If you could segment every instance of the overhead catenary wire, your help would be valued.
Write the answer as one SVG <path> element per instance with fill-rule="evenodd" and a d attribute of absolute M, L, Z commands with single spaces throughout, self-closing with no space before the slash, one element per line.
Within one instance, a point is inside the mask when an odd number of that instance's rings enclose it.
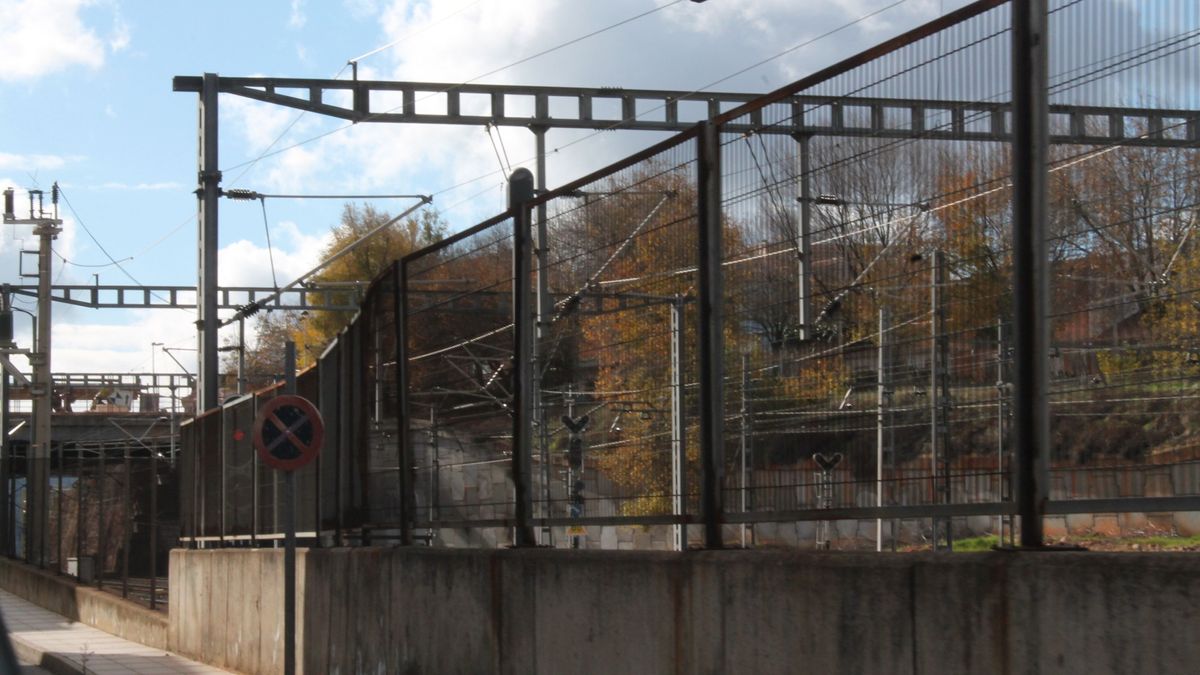
<path fill-rule="evenodd" d="M 59 193 L 61 198 L 73 215 L 76 223 L 80 226 L 110 262 L 111 264 L 115 266 L 136 285 L 141 286 L 145 286 L 127 270 L 120 261 L 116 260 L 100 242 L 91 231 L 72 205 L 66 193 L 60 186 Z M 167 299 L 156 293 L 150 294 L 161 302 L 168 303 Z M 187 309 L 180 307 L 181 311 L 188 311 Z"/>
<path fill-rule="evenodd" d="M 746 72 L 818 42 L 875 17 L 888 10 L 905 3 L 908 0 L 898 0 L 890 4 L 857 17 L 826 32 L 781 51 L 772 56 L 713 81 L 689 93 L 698 94 Z M 462 82 L 458 86 L 470 83 L 594 36 L 680 3 L 684 0 L 676 0 L 629 18 L 526 58 L 514 62 Z M 226 171 L 257 163 L 262 160 L 322 139 L 355 126 L 350 122 L 277 150 L 271 150 L 283 134 L 271 143 L 268 149 L 252 160 L 228 167 Z M 552 152 L 556 153 L 596 137 L 607 131 L 618 128 L 630 119 L 621 119 L 606 127 L 563 145 L 555 147 Z M 431 193 L 436 197 L 496 175 L 497 171 L 491 171 L 456 183 Z M 660 106 L 635 113 L 632 119 L 653 113 L 665 107 L 665 103 Z M 521 166 L 533 161 L 533 156 L 520 161 L 516 165 Z M 375 114 L 380 115 L 393 112 L 397 107 Z M 373 116 L 369 116 L 363 121 L 370 121 Z M 445 92 L 434 92 L 431 96 Z"/>
<path fill-rule="evenodd" d="M 277 279 L 270 233 L 270 229 L 267 216 L 266 205 L 266 198 L 261 196 L 259 200 L 262 213 L 264 230 L 268 251 L 272 280 L 273 286 L 275 289 L 279 288 Z"/>
<path fill-rule="evenodd" d="M 671 0 L 671 1 L 571 39 L 467 79 L 446 90 L 434 92 L 429 96 L 438 95 L 457 87 L 469 84 L 563 49 L 661 11 L 685 1 L 686 0 Z M 254 159 L 222 169 L 222 171 L 229 171 L 253 164 L 265 159 L 354 127 L 357 123 L 348 123 L 282 148 L 265 151 Z M 369 122 L 374 118 L 396 111 L 400 106 L 366 116 L 362 121 Z"/>
<path fill-rule="evenodd" d="M 370 230 L 288 284 L 268 295 L 248 305 L 238 309 L 232 317 L 221 322 L 219 326 L 224 327 L 253 314 L 283 293 L 299 285 L 313 275 L 335 262 L 355 249 L 374 235 L 407 217 L 419 209 L 432 202 L 432 196 L 424 195 L 419 197 L 419 202 Z"/>

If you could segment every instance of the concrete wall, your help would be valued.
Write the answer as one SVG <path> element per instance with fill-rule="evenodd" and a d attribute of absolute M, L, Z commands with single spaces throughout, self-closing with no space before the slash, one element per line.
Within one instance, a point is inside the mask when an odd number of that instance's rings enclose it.
<path fill-rule="evenodd" d="M 162 612 L 154 611 L 96 588 L 76 585 L 73 578 L 61 576 L 16 561 L 0 558 L 0 588 L 73 620 L 85 623 L 115 635 L 153 647 L 167 649 L 168 641 L 168 616 Z"/>
<path fill-rule="evenodd" d="M 687 553 L 363 548 L 300 551 L 298 623 L 304 673 L 826 673 L 869 674 L 1183 673 L 1200 664 L 1200 557 L 1192 554 L 1010 553 L 892 555 L 766 551 L 691 552 Z M 171 645 L 178 651 L 232 669 L 256 673 L 281 673 L 281 552 L 269 550 L 177 551 L 171 556 Z"/>

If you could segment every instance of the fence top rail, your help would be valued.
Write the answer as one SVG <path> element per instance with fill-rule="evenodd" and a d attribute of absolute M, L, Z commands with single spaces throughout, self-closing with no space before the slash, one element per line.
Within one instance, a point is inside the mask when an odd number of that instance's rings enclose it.
<path fill-rule="evenodd" d="M 698 122 L 692 127 L 620 160 L 536 197 L 529 203 L 529 207 L 535 207 L 559 198 L 572 196 L 585 186 L 637 164 L 698 137 L 704 122 Z"/>

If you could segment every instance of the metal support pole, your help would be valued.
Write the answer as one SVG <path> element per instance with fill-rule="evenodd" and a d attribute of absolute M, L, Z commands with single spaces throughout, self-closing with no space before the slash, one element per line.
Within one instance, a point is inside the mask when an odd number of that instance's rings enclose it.
<path fill-rule="evenodd" d="M 55 530 L 57 548 L 56 555 L 55 574 L 63 574 L 64 558 L 63 526 L 64 522 L 63 513 L 64 506 L 63 499 L 63 474 L 65 465 L 63 444 L 59 443 L 58 452 L 58 464 L 56 474 L 57 489 L 56 500 L 56 507 L 57 517 Z"/>
<path fill-rule="evenodd" d="M 129 445 L 127 443 L 124 448 L 123 465 L 124 472 L 123 481 L 123 509 L 124 523 L 122 561 L 122 598 L 128 598 L 129 583 L 129 550 L 131 542 L 131 533 L 133 525 L 133 520 L 131 508 L 131 499 L 132 477 L 130 451 Z"/>
<path fill-rule="evenodd" d="M 84 534 L 86 523 L 84 506 L 86 502 L 85 477 L 85 465 L 83 461 L 81 449 L 76 445 L 76 458 L 77 478 L 76 482 L 77 488 L 76 493 L 77 505 L 76 503 L 77 515 L 76 520 L 77 524 L 76 531 L 76 573 L 77 581 L 81 581 L 82 561 L 86 552 Z"/>
<path fill-rule="evenodd" d="M 158 507 L 157 499 L 159 483 L 158 478 L 157 452 L 153 450 L 150 454 L 150 514 L 149 537 L 149 572 L 150 576 L 149 583 L 149 605 L 152 610 L 157 609 L 157 567 Z"/>
<path fill-rule="evenodd" d="M 752 416 L 748 393 L 750 382 L 750 357 L 749 353 L 742 353 L 741 358 L 742 379 L 740 415 L 740 458 L 741 462 L 740 509 L 743 514 L 749 510 L 748 493 L 748 457 L 751 450 Z M 747 524 L 743 523 L 740 526 L 741 545 L 743 549 L 747 548 Z"/>
<path fill-rule="evenodd" d="M 540 202 L 536 208 L 536 234 L 535 251 L 537 264 L 536 277 L 536 338 L 533 351 L 533 388 L 535 399 L 534 421 L 538 431 L 538 441 L 539 455 L 542 466 L 541 477 L 543 497 L 546 511 L 543 515 L 550 516 L 549 509 L 552 502 L 550 489 L 551 483 L 550 440 L 548 417 L 542 391 L 542 376 L 547 368 L 541 357 L 541 345 L 545 344 L 553 315 L 553 310 L 549 290 L 549 251 L 547 209 L 545 202 Z M 536 187 L 538 196 L 547 192 L 546 146 L 546 127 L 532 127 L 536 144 Z M 542 545 L 553 546 L 553 530 L 548 526 L 544 526 L 542 532 Z"/>
<path fill-rule="evenodd" d="M 671 437 L 672 459 L 672 514 L 678 518 L 684 516 L 687 511 L 686 459 L 686 423 L 684 401 L 684 379 L 683 374 L 684 352 L 684 301 L 682 296 L 677 296 L 671 306 Z M 687 549 L 687 525 L 677 522 L 672 528 L 673 550 L 680 551 Z"/>
<path fill-rule="evenodd" d="M 1004 374 L 1004 339 L 1003 320 L 997 322 L 997 379 L 996 383 L 997 397 L 997 465 L 996 475 L 997 479 L 996 501 L 1005 501 L 1007 497 L 1004 485 L 1005 419 L 1007 411 L 1006 400 L 1006 384 Z M 1004 538 L 1004 527 L 1005 515 L 997 515 L 997 540 L 999 544 L 1003 544 Z"/>
<path fill-rule="evenodd" d="M 945 285 L 945 257 L 943 251 L 934 249 L 931 258 L 930 296 L 931 304 L 931 352 L 930 356 L 931 372 L 929 395 L 931 426 L 931 473 L 933 478 L 934 504 L 945 504 L 950 502 L 948 439 L 949 386 L 948 339 L 945 328 L 945 310 L 942 291 Z M 952 550 L 953 545 L 950 518 L 934 517 L 933 522 L 933 536 L 934 550 L 939 550 L 944 545 L 946 550 Z"/>
<path fill-rule="evenodd" d="M 534 196 L 534 178 L 528 170 L 521 168 L 513 172 L 509 184 L 509 207 L 513 215 L 513 291 L 514 359 L 512 371 L 513 413 L 512 475 L 514 487 L 514 546 L 534 546 L 537 542 L 530 520 L 532 513 L 531 465 L 533 412 L 533 344 L 535 337 L 531 330 L 535 315 L 530 302 L 530 289 L 532 256 L 530 210 L 526 205 Z"/>
<path fill-rule="evenodd" d="M 218 75 L 211 73 L 204 73 L 199 98 L 198 204 L 198 286 L 197 290 L 198 368 L 198 390 L 196 414 L 215 408 L 218 401 L 219 374 L 218 353 L 218 205 L 221 177 L 218 160 Z"/>
<path fill-rule="evenodd" d="M 891 392 L 888 377 L 889 362 L 888 357 L 888 348 L 890 313 L 887 307 L 880 307 L 878 318 L 877 384 L 876 471 L 876 506 L 880 507 L 884 506 L 884 472 L 886 421 L 886 413 L 890 405 Z M 882 552 L 883 521 L 880 517 L 876 522 L 876 552 Z"/>
<path fill-rule="evenodd" d="M 296 599 L 296 570 L 295 471 L 283 471 L 283 489 L 285 532 L 284 573 L 284 675 L 294 675 L 296 671 L 296 630 L 295 621 Z M 285 393 L 292 394 L 296 393 L 296 358 L 295 343 L 289 339 L 285 344 Z"/>
<path fill-rule="evenodd" d="M 415 518 L 415 504 L 412 451 L 410 447 L 407 388 L 408 384 L 406 319 L 407 315 L 407 276 L 405 264 L 401 261 L 393 265 L 394 309 L 394 320 L 396 375 L 396 397 L 398 408 L 396 412 L 397 427 L 398 477 L 400 496 L 400 535 L 402 545 L 412 545 L 412 523 Z"/>
<path fill-rule="evenodd" d="M 32 388 L 34 428 L 31 452 L 27 456 L 27 480 L 26 525 L 29 529 L 27 559 L 43 568 L 46 561 L 47 532 L 49 523 L 49 467 L 51 455 L 51 423 L 53 384 L 51 371 L 52 311 L 51 281 L 52 267 L 52 242 L 61 230 L 60 221 L 38 217 L 34 233 L 39 236 L 38 274 L 37 346 L 29 358 L 33 373 Z"/>
<path fill-rule="evenodd" d="M 11 446 L 9 442 L 10 416 L 9 411 L 10 389 L 9 373 L 0 367 L 0 506 L 3 510 L 0 514 L 0 555 L 11 556 L 13 551 L 12 531 L 9 520 L 11 495 L 10 494 L 11 470 L 10 464 Z"/>
<path fill-rule="evenodd" d="M 724 377 L 723 363 L 722 250 L 721 187 L 721 153 L 719 127 L 710 121 L 702 122 L 699 140 L 698 184 L 699 352 L 700 387 L 699 391 L 701 420 L 700 437 L 701 470 L 701 510 L 704 523 L 705 548 L 718 549 L 723 547 L 722 527 L 724 519 L 723 493 L 724 449 L 723 389 Z"/>
<path fill-rule="evenodd" d="M 1021 547 L 1038 548 L 1044 546 L 1043 518 L 1049 495 L 1048 457 L 1050 444 L 1048 400 L 1048 357 L 1049 331 L 1046 313 L 1048 302 L 1047 251 L 1045 234 L 1047 166 L 1046 162 L 1048 113 L 1047 98 L 1049 40 L 1046 0 L 1015 0 L 1012 4 L 1013 27 L 1012 34 L 1013 125 L 1012 148 L 1013 204 L 1014 360 L 1013 441 L 1015 450 L 1017 510 L 1021 520 Z"/>
<path fill-rule="evenodd" d="M 798 336 L 801 341 L 811 339 L 812 305 L 811 230 L 812 202 L 811 183 L 810 134 L 796 135 L 799 147 L 800 173 L 799 177 L 800 187 L 800 210 L 799 233 L 797 245 L 799 313 L 798 322 Z"/>
<path fill-rule="evenodd" d="M 98 487 L 97 512 L 97 531 L 98 535 L 97 558 L 94 567 L 94 572 L 96 576 L 96 583 L 98 588 L 103 588 L 103 578 L 105 567 L 107 550 L 106 541 L 106 531 L 104 515 L 105 511 L 106 487 L 105 449 L 102 445 L 97 448 L 97 473 Z"/>
<path fill-rule="evenodd" d="M 238 316 L 238 354 L 236 391 L 239 396 L 246 392 L 246 374 L 245 355 L 246 351 L 245 334 L 245 321 L 244 317 Z"/>
<path fill-rule="evenodd" d="M 437 425 L 436 408 L 431 406 L 429 422 L 430 426 L 429 436 L 430 452 L 432 459 L 432 475 L 430 481 L 429 499 L 430 521 L 435 520 L 439 517 L 440 499 L 440 456 L 439 431 Z"/>
<path fill-rule="evenodd" d="M 257 548 L 259 544 L 258 537 L 260 529 L 261 476 L 260 469 L 261 461 L 256 451 L 250 459 L 252 483 L 251 492 L 252 509 L 251 514 L 251 531 L 250 535 L 251 547 Z M 258 401 L 256 395 L 251 400 L 252 409 L 258 410 Z"/>

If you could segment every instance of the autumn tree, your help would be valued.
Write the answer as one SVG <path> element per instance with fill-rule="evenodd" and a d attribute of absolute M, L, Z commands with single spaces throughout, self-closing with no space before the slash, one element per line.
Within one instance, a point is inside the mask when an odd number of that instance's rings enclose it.
<path fill-rule="evenodd" d="M 440 239 L 445 235 L 446 224 L 436 210 L 425 209 L 364 239 L 367 233 L 392 219 L 389 213 L 377 209 L 371 204 L 357 205 L 348 202 L 344 207 L 339 223 L 333 227 L 331 240 L 321 251 L 319 258 L 324 261 L 346 248 L 362 240 L 354 249 L 307 281 L 332 286 L 345 285 L 344 300 L 355 301 L 370 283 L 396 259 Z M 259 314 L 255 327 L 257 336 L 254 349 L 247 349 L 247 371 L 254 379 L 250 388 L 272 382 L 269 378 L 282 371 L 283 345 L 289 338 L 297 343 L 297 366 L 302 368 L 312 364 L 327 344 L 350 318 L 345 312 L 314 310 L 305 312 L 279 311 Z M 237 358 L 236 350 L 230 350 L 223 361 L 226 372 L 236 372 Z M 236 347 L 236 343 L 226 345 Z"/>
<path fill-rule="evenodd" d="M 310 281 L 319 285 L 354 284 L 364 289 L 395 260 L 443 238 L 446 232 L 446 224 L 435 209 L 426 209 L 363 240 L 370 231 L 392 219 L 389 213 L 378 210 L 369 203 L 360 207 L 349 203 L 344 206 L 341 221 L 333 228 L 331 242 L 322 250 L 320 258 L 326 260 L 348 247 L 362 240 L 354 249 L 316 274 Z M 314 342 L 327 343 L 346 323 L 349 317 L 343 313 L 327 311 L 314 311 L 308 317 L 306 329 Z"/>

